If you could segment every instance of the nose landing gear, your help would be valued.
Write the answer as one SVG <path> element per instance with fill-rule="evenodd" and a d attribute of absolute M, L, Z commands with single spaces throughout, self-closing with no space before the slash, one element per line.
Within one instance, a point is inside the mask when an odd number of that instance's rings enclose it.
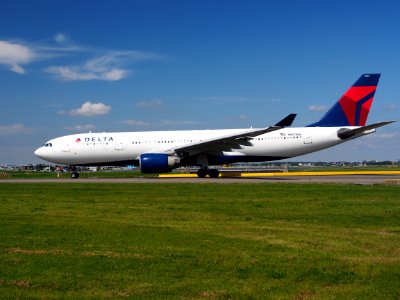
<path fill-rule="evenodd" d="M 77 179 L 79 178 L 79 174 L 76 169 L 76 166 L 70 166 L 71 178 L 73 179 Z"/>

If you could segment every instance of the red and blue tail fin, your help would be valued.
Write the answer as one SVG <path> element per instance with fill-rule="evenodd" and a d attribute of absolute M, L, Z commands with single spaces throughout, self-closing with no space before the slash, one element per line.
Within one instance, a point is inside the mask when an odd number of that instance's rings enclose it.
<path fill-rule="evenodd" d="M 365 126 L 366 122 L 374 96 L 380 76 L 380 74 L 363 74 L 346 92 L 324 116 L 318 122 L 308 125 L 308 127 L 329 127 L 352 126 Z"/>

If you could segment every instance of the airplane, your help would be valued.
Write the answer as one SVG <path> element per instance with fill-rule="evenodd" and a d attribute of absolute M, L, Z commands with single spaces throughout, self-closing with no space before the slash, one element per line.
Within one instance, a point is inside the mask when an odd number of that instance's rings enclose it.
<path fill-rule="evenodd" d="M 285 159 L 307 154 L 334 146 L 375 132 L 377 128 L 387 125 L 396 121 L 384 121 L 365 126 L 381 74 L 363 74 L 341 97 L 320 120 L 305 127 L 290 127 L 297 114 L 290 114 L 274 125 L 261 128 L 208 130 L 159 131 L 137 132 L 83 133 L 64 136 L 49 140 L 34 152 L 36 156 L 46 161 L 64 165 L 69 165 L 71 170 L 71 178 L 79 178 L 79 174 L 76 170 L 76 166 L 134 165 L 140 167 L 142 173 L 166 173 L 182 166 L 199 166 L 197 173 L 198 177 L 203 178 L 207 176 L 214 178 L 219 177 L 219 171 L 208 167 L 212 165 L 219 165 L 240 162 L 261 162 Z"/>

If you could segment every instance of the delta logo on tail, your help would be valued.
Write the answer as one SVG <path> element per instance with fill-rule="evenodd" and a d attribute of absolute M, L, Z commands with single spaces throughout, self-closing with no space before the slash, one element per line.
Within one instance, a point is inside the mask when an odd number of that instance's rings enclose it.
<path fill-rule="evenodd" d="M 381 74 L 364 74 L 348 89 L 334 106 L 323 116 L 321 120 L 315 123 L 308 125 L 308 127 L 326 127 L 349 126 L 365 126 L 366 122 L 374 97 L 379 80 Z"/>

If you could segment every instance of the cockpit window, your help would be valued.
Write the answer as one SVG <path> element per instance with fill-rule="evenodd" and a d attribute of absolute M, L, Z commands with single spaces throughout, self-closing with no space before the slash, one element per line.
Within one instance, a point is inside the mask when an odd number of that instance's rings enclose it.
<path fill-rule="evenodd" d="M 43 146 L 48 147 L 52 147 L 52 143 L 47 143 Z"/>

